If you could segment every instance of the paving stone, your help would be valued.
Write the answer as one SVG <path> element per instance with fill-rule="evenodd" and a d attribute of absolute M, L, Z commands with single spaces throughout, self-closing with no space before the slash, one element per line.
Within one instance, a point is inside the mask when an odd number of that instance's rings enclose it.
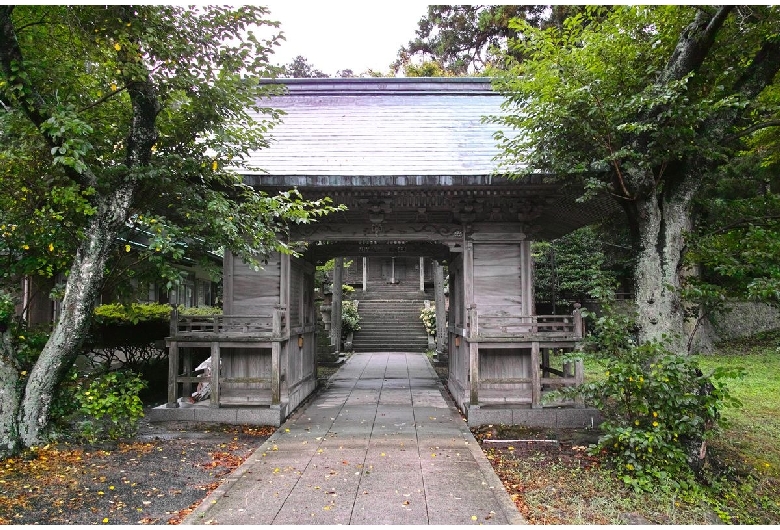
<path fill-rule="evenodd" d="M 298 411 L 185 520 L 184 524 L 416 524 L 517 524 L 522 519 L 458 413 L 441 394 L 437 378 L 424 354 L 393 353 L 354 353 L 325 389 L 302 409 Z"/>

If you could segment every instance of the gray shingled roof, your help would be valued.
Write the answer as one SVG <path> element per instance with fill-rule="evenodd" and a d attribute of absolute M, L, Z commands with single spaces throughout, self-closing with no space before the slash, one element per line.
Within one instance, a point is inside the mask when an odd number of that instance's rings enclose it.
<path fill-rule="evenodd" d="M 287 86 L 287 95 L 273 97 L 267 105 L 287 112 L 282 123 L 271 130 L 271 147 L 254 153 L 249 164 L 260 169 L 254 174 L 288 176 L 416 176 L 439 175 L 462 176 L 491 174 L 497 165 L 493 158 L 499 153 L 493 136 L 498 126 L 480 123 L 483 116 L 500 113 L 501 96 L 492 91 L 488 78 L 359 78 L 355 79 L 293 79 L 277 80 Z"/>

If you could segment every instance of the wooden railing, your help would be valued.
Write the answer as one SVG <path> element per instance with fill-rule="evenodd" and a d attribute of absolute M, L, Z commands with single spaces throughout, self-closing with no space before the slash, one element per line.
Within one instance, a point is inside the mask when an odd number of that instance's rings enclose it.
<path fill-rule="evenodd" d="M 214 336 L 281 337 L 284 326 L 284 309 L 275 309 L 272 314 L 260 315 L 212 315 L 206 316 L 180 315 L 175 309 L 171 316 L 171 326 L 170 333 L 172 337 L 201 337 Z"/>
<path fill-rule="evenodd" d="M 571 315 L 535 315 L 523 316 L 479 314 L 476 307 L 468 309 L 468 329 L 467 336 L 472 341 L 478 341 L 502 338 L 506 339 L 542 337 L 575 340 L 583 337 L 583 326 L 582 317 L 578 309 Z"/>

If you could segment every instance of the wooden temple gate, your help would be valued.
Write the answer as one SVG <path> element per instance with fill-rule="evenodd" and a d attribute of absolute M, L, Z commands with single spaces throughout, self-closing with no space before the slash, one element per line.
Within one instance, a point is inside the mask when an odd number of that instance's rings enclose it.
<path fill-rule="evenodd" d="M 542 397 L 546 390 L 583 382 L 582 363 L 566 361 L 561 352 L 572 351 L 584 334 L 580 312 L 569 315 L 535 315 L 531 239 L 554 239 L 607 214 L 610 202 L 578 204 L 576 191 L 565 191 L 539 174 L 512 181 L 495 174 L 495 126 L 483 123 L 482 116 L 500 113 L 501 98 L 490 89 L 489 80 L 472 78 L 434 79 L 287 79 L 288 94 L 274 98 L 269 105 L 287 112 L 283 124 L 274 129 L 271 147 L 256 154 L 256 164 L 265 171 L 245 174 L 245 183 L 270 194 L 295 187 L 308 199 L 328 198 L 348 208 L 319 222 L 290 227 L 289 242 L 305 242 L 305 250 L 297 257 L 273 254 L 262 271 L 254 271 L 228 253 L 224 262 L 224 316 L 174 319 L 168 343 L 171 354 L 168 403 L 154 417 L 279 425 L 316 387 L 314 265 L 335 257 L 358 257 L 381 267 L 382 260 L 431 260 L 437 311 L 437 349 L 449 359 L 449 389 L 471 425 L 486 423 L 522 423 L 532 425 L 582 425 L 591 423 L 594 414 L 575 403 L 547 403 Z M 184 398 L 202 378 L 195 378 L 192 368 L 208 356 L 212 361 L 210 400 L 189 407 Z M 448 268 L 449 311 L 444 314 L 444 265 Z"/>

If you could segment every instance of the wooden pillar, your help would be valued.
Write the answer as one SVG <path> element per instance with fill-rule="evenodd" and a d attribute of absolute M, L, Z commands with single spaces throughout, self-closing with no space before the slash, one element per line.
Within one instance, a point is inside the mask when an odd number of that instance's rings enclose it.
<path fill-rule="evenodd" d="M 437 328 L 436 331 L 436 351 L 440 355 L 444 350 L 446 339 L 447 328 L 444 289 L 444 273 L 443 266 L 436 262 L 434 265 L 434 298 Z"/>
<path fill-rule="evenodd" d="M 465 235 L 464 237 L 463 266 L 463 271 L 462 271 L 464 283 L 463 302 L 466 310 L 471 307 L 474 302 L 473 283 L 473 264 L 474 256 L 473 241 L 465 241 Z"/>
<path fill-rule="evenodd" d="M 192 376 L 193 371 L 192 360 L 192 350 L 188 349 L 182 359 L 181 365 L 182 373 L 188 377 Z M 192 383 L 183 383 L 182 390 L 182 396 L 191 397 L 193 391 L 192 387 Z"/>
<path fill-rule="evenodd" d="M 540 361 L 540 348 L 538 342 L 531 342 L 531 365 L 532 387 L 532 400 L 531 404 L 532 408 L 541 408 L 542 405 L 541 400 L 541 384 Z"/>
<path fill-rule="evenodd" d="M 341 346 L 342 319 L 343 279 L 343 257 L 338 257 L 334 259 L 332 307 L 331 318 L 331 345 L 335 346 L 335 352 L 339 354 Z"/>
<path fill-rule="evenodd" d="M 531 241 L 522 241 L 518 243 L 520 248 L 521 285 L 521 293 L 522 315 L 535 315 L 534 293 L 533 284 L 533 263 L 531 251 Z"/>
<path fill-rule="evenodd" d="M 470 403 L 473 407 L 479 405 L 479 344 L 474 342 L 469 342 L 469 360 L 470 382 Z"/>
<path fill-rule="evenodd" d="M 219 407 L 220 397 L 220 357 L 221 355 L 219 342 L 211 342 L 211 384 L 210 407 Z"/>
<path fill-rule="evenodd" d="M 368 268 L 368 261 L 367 257 L 362 257 L 363 267 L 362 288 L 364 292 L 367 290 Z"/>
<path fill-rule="evenodd" d="M 274 340 L 271 346 L 271 383 L 272 405 L 279 405 L 280 403 L 281 392 L 280 379 L 280 364 L 281 342 Z"/>
<path fill-rule="evenodd" d="M 289 322 L 289 313 L 286 312 L 289 310 L 289 301 L 291 269 L 291 257 L 289 254 L 279 253 L 280 261 L 280 283 L 279 304 L 283 311 L 285 311 L 285 321 Z"/>
<path fill-rule="evenodd" d="M 176 377 L 178 376 L 179 366 L 179 347 L 177 341 L 171 341 L 169 347 L 168 361 L 169 365 L 168 374 L 168 400 L 166 404 L 166 408 L 177 408 L 178 406 L 176 392 L 177 388 Z"/>
<path fill-rule="evenodd" d="M 420 256 L 419 261 L 419 288 L 420 292 L 425 290 L 424 279 L 424 274 L 425 270 L 424 268 L 425 262 L 425 258 Z"/>

